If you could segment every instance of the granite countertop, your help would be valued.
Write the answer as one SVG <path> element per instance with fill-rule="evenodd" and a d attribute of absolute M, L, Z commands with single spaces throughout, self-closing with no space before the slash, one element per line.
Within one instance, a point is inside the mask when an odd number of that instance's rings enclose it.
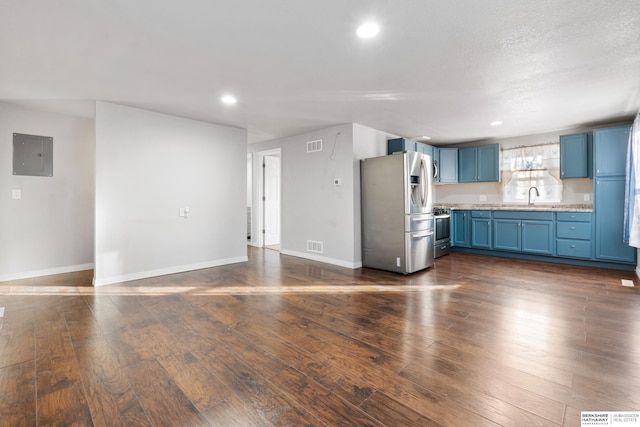
<path fill-rule="evenodd" d="M 462 204 L 453 203 L 455 204 L 437 204 L 436 206 L 440 207 L 440 206 L 449 208 L 453 210 L 498 210 L 521 211 L 549 211 L 554 212 L 558 211 L 565 212 L 593 212 L 593 204 L 534 204 L 530 205 L 526 204 Z"/>

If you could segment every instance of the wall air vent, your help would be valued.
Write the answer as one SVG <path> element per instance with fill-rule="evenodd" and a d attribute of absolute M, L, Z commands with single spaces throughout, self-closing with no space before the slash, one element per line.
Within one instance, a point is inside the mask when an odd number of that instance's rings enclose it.
<path fill-rule="evenodd" d="M 307 251 L 310 252 L 319 253 L 323 253 L 323 242 L 307 240 Z"/>
<path fill-rule="evenodd" d="M 322 151 L 322 139 L 318 139 L 320 140 L 308 141 L 307 144 L 307 153 L 318 152 Z"/>

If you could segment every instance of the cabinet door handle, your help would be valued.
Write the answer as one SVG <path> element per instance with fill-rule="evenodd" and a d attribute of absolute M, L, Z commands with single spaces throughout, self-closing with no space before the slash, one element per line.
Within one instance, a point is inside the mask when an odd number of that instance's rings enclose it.
<path fill-rule="evenodd" d="M 577 246 L 573 245 L 570 245 L 571 248 L 575 248 Z"/>
<path fill-rule="evenodd" d="M 575 227 L 570 227 L 571 230 L 575 230 Z"/>

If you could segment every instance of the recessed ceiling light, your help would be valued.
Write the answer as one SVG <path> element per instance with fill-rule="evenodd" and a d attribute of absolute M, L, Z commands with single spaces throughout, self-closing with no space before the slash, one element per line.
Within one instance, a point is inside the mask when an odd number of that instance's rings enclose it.
<path fill-rule="evenodd" d="M 221 101 L 226 104 L 233 105 L 231 104 L 236 104 L 237 102 L 236 98 L 230 95 L 226 95 L 221 98 Z"/>
<path fill-rule="evenodd" d="M 428 136 L 423 136 L 425 135 L 421 136 L 421 139 L 428 140 L 429 140 L 432 138 Z"/>
<path fill-rule="evenodd" d="M 357 30 L 357 35 L 362 38 L 369 38 L 373 37 L 378 34 L 379 30 L 379 26 L 371 21 L 360 26 Z"/>
<path fill-rule="evenodd" d="M 503 122 L 498 120 L 496 121 L 494 121 L 489 124 L 492 126 L 499 126 L 503 124 Z"/>

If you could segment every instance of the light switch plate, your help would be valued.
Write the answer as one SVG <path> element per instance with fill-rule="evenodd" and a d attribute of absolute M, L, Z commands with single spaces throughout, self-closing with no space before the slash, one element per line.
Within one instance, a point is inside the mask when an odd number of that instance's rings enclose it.
<path fill-rule="evenodd" d="M 21 199 L 21 190 L 19 189 L 13 189 L 12 192 L 12 199 L 17 200 Z"/>
<path fill-rule="evenodd" d="M 583 197 L 583 199 L 585 202 L 589 202 L 591 199 L 590 195 L 591 194 L 585 193 Z"/>
<path fill-rule="evenodd" d="M 479 201 L 487 201 L 487 195 L 481 194 L 479 196 Z"/>

